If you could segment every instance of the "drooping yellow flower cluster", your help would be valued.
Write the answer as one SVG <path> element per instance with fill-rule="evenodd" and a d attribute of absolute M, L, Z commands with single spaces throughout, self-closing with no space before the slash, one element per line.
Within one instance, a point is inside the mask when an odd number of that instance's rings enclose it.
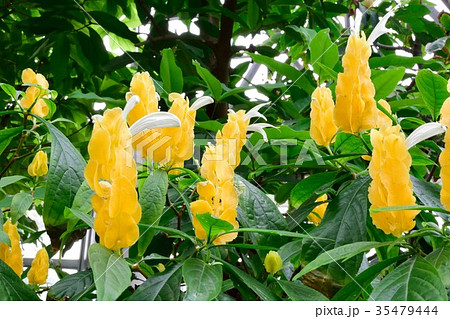
<path fill-rule="evenodd" d="M 142 157 L 160 164 L 176 167 L 184 167 L 184 162 L 193 157 L 194 133 L 194 128 L 196 113 L 197 109 L 206 104 L 212 103 L 212 99 L 208 97 L 199 98 L 190 108 L 188 99 L 177 93 L 170 93 L 169 100 L 172 104 L 169 112 L 177 117 L 181 123 L 181 127 L 168 127 L 151 129 L 140 133 L 133 137 L 133 147 Z M 130 89 L 126 97 L 128 101 L 134 95 L 139 96 L 140 102 L 128 114 L 127 118 L 130 125 L 147 115 L 158 111 L 158 97 L 152 80 L 147 71 L 143 73 L 138 73 L 132 78 Z"/>
<path fill-rule="evenodd" d="M 374 99 L 375 91 L 374 86 L 370 78 L 371 73 L 368 61 L 371 54 L 371 49 L 364 34 L 362 36 L 356 35 L 350 35 L 342 62 L 344 72 L 338 74 L 336 89 L 336 104 L 334 112 L 334 116 L 335 122 L 339 129 L 345 132 L 355 134 L 359 134 L 361 131 L 371 129 L 376 127 L 378 114 L 376 104 Z"/>
<path fill-rule="evenodd" d="M 131 135 L 120 108 L 116 108 L 109 110 L 105 110 L 103 118 L 97 118 L 88 147 L 90 158 L 85 170 L 85 177 L 89 185 L 95 192 L 92 198 L 92 205 L 96 215 L 94 228 L 100 238 L 100 243 L 109 249 L 116 250 L 132 245 L 137 241 L 139 234 L 138 223 L 141 217 L 141 209 L 135 187 L 137 179 L 137 172 L 131 145 Z"/>
<path fill-rule="evenodd" d="M 328 203 L 324 203 L 315 207 L 312 211 L 307 217 L 307 219 L 315 225 L 319 225 L 324 215 L 328 205 Z M 327 194 L 323 194 L 323 195 L 317 198 L 316 202 L 320 202 L 329 200 Z"/>
<path fill-rule="evenodd" d="M 42 151 L 38 151 L 32 161 L 28 167 L 28 173 L 30 176 L 37 177 L 46 175 L 48 171 L 47 157 L 46 153 Z"/>
<path fill-rule="evenodd" d="M 335 106 L 333 101 L 331 89 L 320 87 L 315 89 L 312 95 L 310 119 L 311 117 L 311 124 L 310 135 L 317 144 L 327 147 L 329 146 L 337 132 L 337 128 L 334 121 L 333 114 Z"/>
<path fill-rule="evenodd" d="M 37 253 L 34 260 L 32 262 L 31 267 L 27 275 L 28 280 L 30 284 L 36 284 L 41 285 L 45 284 L 48 276 L 49 264 L 49 257 L 47 252 L 45 248 L 41 248 Z"/>
<path fill-rule="evenodd" d="M 378 132 L 377 130 L 371 130 L 371 142 L 373 146 L 372 158 L 369 167 L 369 173 L 372 179 L 369 189 L 369 200 L 371 203 L 371 209 L 383 207 L 409 205 L 416 205 L 416 200 L 413 194 L 412 183 L 409 176 L 409 172 L 412 161 L 411 157 L 406 146 L 404 134 L 400 130 L 400 125 L 393 126 L 383 125 Z M 381 229 L 387 234 L 392 234 L 398 237 L 404 232 L 411 230 L 415 225 L 414 217 L 420 212 L 416 210 L 402 210 L 400 211 L 394 211 L 371 213 L 372 220 L 375 226 Z"/>
<path fill-rule="evenodd" d="M 216 145 L 210 145 L 206 147 L 206 150 L 202 158 L 202 165 L 200 170 L 201 176 L 207 180 L 197 184 L 197 191 L 199 195 L 199 200 L 192 202 L 190 206 L 193 217 L 193 223 L 197 239 L 206 240 L 208 235 L 199 222 L 196 215 L 208 213 L 216 217 L 226 221 L 233 225 L 234 229 L 240 228 L 237 219 L 238 195 L 234 186 L 234 169 L 240 164 L 240 153 L 245 142 L 250 119 L 244 115 L 246 115 L 245 111 L 241 110 L 237 112 L 229 111 L 228 120 L 221 131 L 218 131 L 216 135 Z M 232 233 L 223 235 L 214 240 L 214 244 L 219 245 L 224 244 L 233 240 L 237 237 L 237 233 Z"/>
<path fill-rule="evenodd" d="M 41 98 L 45 98 L 47 95 L 46 91 L 49 87 L 49 83 L 43 75 L 39 73 L 35 73 L 32 69 L 28 68 L 22 71 L 22 82 L 25 84 L 32 84 L 39 85 L 41 88 L 34 86 L 29 86 L 26 90 L 25 94 L 26 96 L 19 101 L 21 106 L 25 109 L 32 107 L 30 112 L 35 114 L 41 117 L 45 117 L 49 112 L 49 108 L 45 101 Z"/>
<path fill-rule="evenodd" d="M 440 196 L 442 204 L 446 210 L 450 210 L 450 135 L 449 131 L 450 123 L 450 96 L 444 102 L 440 112 L 441 114 L 440 120 L 441 124 L 447 127 L 447 130 L 444 137 L 445 148 L 442 152 L 439 158 L 439 162 L 441 166 L 440 176 L 442 181 L 442 187 Z M 450 92 L 450 81 L 449 79 L 447 87 L 448 92 Z"/>
<path fill-rule="evenodd" d="M 17 223 L 13 224 L 9 219 L 3 224 L 3 230 L 8 236 L 12 245 L 10 246 L 2 242 L 0 244 L 0 259 L 4 261 L 16 274 L 20 277 L 23 271 L 23 264 L 22 251 L 20 245 L 20 238 L 19 234 L 17 230 Z"/>

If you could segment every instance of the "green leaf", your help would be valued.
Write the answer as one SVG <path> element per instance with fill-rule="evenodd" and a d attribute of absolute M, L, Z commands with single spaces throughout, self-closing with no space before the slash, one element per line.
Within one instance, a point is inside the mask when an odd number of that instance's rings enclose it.
<path fill-rule="evenodd" d="M 219 100 L 221 96 L 222 90 L 222 86 L 220 82 L 215 76 L 210 73 L 210 71 L 205 68 L 202 67 L 198 62 L 194 61 L 193 64 L 195 67 L 198 74 L 203 80 L 206 84 L 212 95 L 215 100 Z"/>
<path fill-rule="evenodd" d="M 385 242 L 381 243 L 377 242 L 357 242 L 337 247 L 333 249 L 325 251 L 316 258 L 306 265 L 292 280 L 295 280 L 306 274 L 311 271 L 316 269 L 322 266 L 327 265 L 331 263 L 336 263 L 343 259 L 347 260 L 363 252 L 367 251 L 371 249 L 391 245 L 395 242 Z"/>
<path fill-rule="evenodd" d="M 259 8 L 258 4 L 256 0 L 249 0 L 248 3 L 247 11 L 248 17 L 247 15 L 248 27 L 251 29 L 255 29 L 257 26 L 259 21 L 260 15 Z"/>
<path fill-rule="evenodd" d="M 159 300 L 164 301 L 168 300 L 175 301 L 179 301 L 182 274 L 181 267 L 183 263 L 179 263 L 166 268 L 164 272 L 149 277 L 127 300 L 130 301 L 148 301 Z"/>
<path fill-rule="evenodd" d="M 75 210 L 77 210 L 86 214 L 90 213 L 92 210 L 92 206 L 91 199 L 95 192 L 91 189 L 86 180 L 81 185 L 76 194 L 71 208 Z"/>
<path fill-rule="evenodd" d="M 374 289 L 370 297 L 377 301 L 448 301 L 445 289 L 438 272 L 432 264 L 423 258 L 417 256 L 412 258 L 398 267 L 386 276 Z"/>
<path fill-rule="evenodd" d="M 450 39 L 450 36 L 445 36 L 447 37 L 442 37 L 432 42 L 427 43 L 425 47 L 425 50 L 427 54 L 431 54 L 437 51 L 442 50 L 445 46 L 448 39 Z"/>
<path fill-rule="evenodd" d="M 163 212 L 166 200 L 166 196 L 168 189 L 168 176 L 166 172 L 162 170 L 154 170 L 146 179 L 140 193 L 140 197 L 139 201 L 142 211 L 141 223 L 149 225 L 158 225 Z M 138 242 L 138 252 L 140 256 L 144 255 L 147 248 L 151 242 L 156 230 L 145 228 L 147 229 L 140 228 L 140 238 Z"/>
<path fill-rule="evenodd" d="M 415 64 L 423 64 L 423 65 L 435 68 L 442 68 L 443 66 L 442 62 L 431 59 L 429 60 L 425 60 L 421 57 L 412 57 L 398 56 L 394 54 L 390 54 L 382 57 L 374 57 L 370 58 L 369 63 L 370 68 L 372 69 L 380 67 L 398 67 L 413 68 Z"/>
<path fill-rule="evenodd" d="M 33 197 L 30 193 L 21 192 L 13 196 L 11 206 L 11 221 L 12 223 L 16 223 L 26 212 L 29 209 L 33 202 Z"/>
<path fill-rule="evenodd" d="M 277 61 L 275 59 L 265 56 L 253 53 L 248 52 L 254 62 L 266 65 L 270 69 L 274 72 L 276 72 L 282 75 L 286 76 L 286 78 L 292 81 L 297 81 L 295 84 L 305 90 L 309 95 L 314 91 L 315 87 L 305 76 L 302 76 L 305 71 L 300 71 L 293 67 L 288 64 Z"/>
<path fill-rule="evenodd" d="M 240 189 L 238 212 L 238 218 L 242 226 L 248 228 L 266 229 L 275 230 L 287 230 L 287 225 L 286 220 L 280 212 L 278 208 L 273 201 L 266 196 L 262 191 L 243 178 L 236 174 L 235 178 L 238 182 L 243 184 L 243 189 Z M 259 234 L 254 234 L 250 233 L 250 239 L 254 244 L 270 246 L 279 246 L 279 236 L 263 236 Z"/>
<path fill-rule="evenodd" d="M 330 29 L 323 29 L 315 35 L 309 44 L 311 58 L 311 63 L 314 67 L 314 71 L 318 74 L 321 82 L 322 82 L 326 79 L 325 75 L 329 73 L 323 70 L 320 66 L 314 63 L 320 63 L 331 69 L 333 69 L 339 58 L 338 49 L 337 45 L 331 42 L 329 35 Z"/>
<path fill-rule="evenodd" d="M 371 70 L 371 78 L 374 85 L 376 94 L 375 95 L 375 100 L 384 99 L 390 94 L 394 91 L 399 81 L 401 81 L 404 75 L 405 71 L 405 67 L 401 67 L 397 68 L 394 68 L 386 70 Z"/>
<path fill-rule="evenodd" d="M 108 13 L 100 11 L 90 11 L 89 14 L 93 19 L 95 23 L 97 23 L 101 26 L 108 31 L 113 33 L 121 37 L 129 40 L 134 43 L 138 42 L 137 34 L 131 31 L 126 24 L 122 22 L 114 16 Z"/>
<path fill-rule="evenodd" d="M 208 239 L 213 239 L 220 233 L 229 231 L 233 229 L 233 225 L 230 223 L 226 221 L 211 215 L 210 213 L 206 213 L 202 214 L 196 214 L 196 216 L 198 220 L 202 227 L 208 235 Z"/>
<path fill-rule="evenodd" d="M 65 210 L 64 214 L 67 219 L 70 219 L 72 215 L 86 223 L 89 227 L 93 229 L 94 227 L 94 219 L 91 215 L 73 208 L 70 208 L 66 207 Z"/>
<path fill-rule="evenodd" d="M 43 219 L 46 226 L 58 226 L 65 223 L 64 212 L 65 207 L 71 207 L 73 201 L 77 192 L 84 180 L 85 161 L 81 155 L 63 133 L 62 133 L 54 126 L 45 120 L 40 119 L 47 127 L 52 138 L 49 170 L 47 178 L 46 189 L 44 203 Z"/>
<path fill-rule="evenodd" d="M 89 249 L 89 261 L 92 268 L 95 284 L 97 291 L 97 299 L 101 301 L 114 301 L 121 295 L 123 291 L 129 287 L 131 283 L 131 271 L 126 261 L 115 253 L 111 251 L 99 244 L 92 244 Z"/>
<path fill-rule="evenodd" d="M 15 128 L 5 129 L 0 131 L 0 154 L 4 153 L 3 152 L 8 146 L 12 140 L 12 139 L 18 135 L 22 132 L 22 128 L 20 127 L 13 127 Z"/>
<path fill-rule="evenodd" d="M 328 298 L 327 298 L 319 292 L 299 282 L 293 282 L 282 280 L 278 280 L 277 282 L 287 295 L 292 301 L 328 301 Z"/>
<path fill-rule="evenodd" d="M 17 275 L 4 261 L 0 259 L 0 301 L 40 301 L 39 297 L 37 296 L 35 292 L 26 285 Z"/>
<path fill-rule="evenodd" d="M 109 105 L 114 106 L 118 106 L 123 107 L 124 103 L 124 100 L 119 100 L 107 97 L 102 97 L 92 92 L 87 93 L 83 93 L 79 90 L 76 90 L 68 95 L 68 99 L 84 100 L 88 102 L 103 102 L 108 104 Z"/>
<path fill-rule="evenodd" d="M 218 264 L 209 265 L 202 260 L 197 258 L 189 258 L 184 263 L 182 269 L 182 274 L 187 286 L 186 294 L 183 300 L 194 301 L 209 301 L 215 298 L 221 292 L 223 276 L 222 266 Z"/>
<path fill-rule="evenodd" d="M 6 233 L 2 230 L 0 230 L 0 243 L 4 243 L 10 247 L 11 247 L 11 242 L 9 237 L 7 233 Z M 2 222 L 3 221 L 3 217 L 0 221 Z"/>
<path fill-rule="evenodd" d="M 25 176 L 17 175 L 12 175 L 14 176 L 9 176 L 1 178 L 0 181 L 0 189 L 1 189 L 7 186 L 15 183 L 21 180 L 26 178 Z"/>
<path fill-rule="evenodd" d="M 447 81 L 442 77 L 428 70 L 420 70 L 416 77 L 416 84 L 423 99 L 433 118 L 434 119 L 438 118 L 442 105 L 445 100 L 449 95 L 446 88 L 447 86 Z"/>
<path fill-rule="evenodd" d="M 450 246 L 449 245 L 436 249 L 424 258 L 433 265 L 437 270 L 446 289 L 450 288 Z"/>
<path fill-rule="evenodd" d="M 55 44 L 54 42 L 53 50 L 50 61 L 50 69 L 54 77 L 54 82 L 58 90 L 62 87 L 61 82 L 63 82 L 67 76 L 69 72 L 70 50 L 70 43 L 67 38 L 65 33 L 61 33 L 56 36 Z"/>
<path fill-rule="evenodd" d="M 166 49 L 162 50 L 162 58 L 160 66 L 160 75 L 163 82 L 163 88 L 168 92 L 176 92 L 181 93 L 183 90 L 183 74 L 181 69 L 176 63 L 174 54 L 171 48 Z"/>
<path fill-rule="evenodd" d="M 291 205 L 294 207 L 298 207 L 313 194 L 320 189 L 325 185 L 334 180 L 338 172 L 323 172 L 325 173 L 320 173 L 312 175 L 298 182 L 295 186 L 291 191 Z"/>
<path fill-rule="evenodd" d="M 51 300 L 59 300 L 64 301 L 68 300 L 75 301 L 81 299 L 85 295 L 91 292 L 95 289 L 95 285 L 92 270 L 87 270 L 72 274 L 67 276 L 63 278 L 51 287 L 48 293 L 47 298 Z"/>
<path fill-rule="evenodd" d="M 279 299 L 270 289 L 251 276 L 246 273 L 238 268 L 224 261 L 217 257 L 213 256 L 212 257 L 221 263 L 226 272 L 233 276 L 249 288 L 264 301 L 275 301 Z"/>
<path fill-rule="evenodd" d="M 444 209 L 440 200 L 440 195 L 441 187 L 437 185 L 412 176 L 409 176 L 413 184 L 413 190 L 415 194 L 424 205 Z M 450 218 L 448 215 L 438 212 L 439 215 L 444 219 L 448 221 L 450 220 Z"/>
<path fill-rule="evenodd" d="M 0 83 L 0 86 L 5 93 L 7 93 L 14 101 L 16 98 L 16 91 L 14 87 L 8 84 L 4 83 Z"/>
<path fill-rule="evenodd" d="M 370 267 L 366 269 L 355 277 L 353 281 L 349 282 L 347 285 L 342 288 L 333 296 L 332 300 L 355 301 L 359 297 L 361 293 L 366 292 L 366 288 L 377 278 L 384 269 L 396 262 L 407 257 L 408 256 L 403 255 L 381 261 Z"/>
<path fill-rule="evenodd" d="M 309 233 L 312 236 L 330 239 L 334 241 L 326 241 L 318 239 L 313 240 L 308 238 L 303 239 L 302 253 L 301 256 L 303 263 L 307 263 L 306 269 L 315 269 L 314 265 L 323 266 L 317 259 L 319 255 L 327 251 L 352 243 L 364 242 L 367 236 L 366 225 L 366 219 L 368 207 L 368 201 L 367 196 L 370 177 L 366 175 L 359 176 L 340 191 L 338 195 L 329 203 L 326 211 L 321 223 Z M 355 276 L 360 266 L 362 259 L 362 255 L 355 254 L 353 258 L 339 264 L 333 263 L 329 264 L 323 271 L 337 281 L 344 283 L 350 281 L 352 276 Z M 307 273 L 303 268 L 302 274 Z M 310 267 L 308 263 L 314 263 Z"/>

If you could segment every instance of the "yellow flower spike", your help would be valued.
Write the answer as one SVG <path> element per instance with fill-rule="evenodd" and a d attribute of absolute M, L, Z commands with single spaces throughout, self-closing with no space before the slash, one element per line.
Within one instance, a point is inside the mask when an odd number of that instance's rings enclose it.
<path fill-rule="evenodd" d="M 267 272 L 273 275 L 274 274 L 281 270 L 283 266 L 283 263 L 281 258 L 279 254 L 275 251 L 269 251 L 269 252 L 266 256 L 264 261 L 264 265 Z"/>
<path fill-rule="evenodd" d="M 28 280 L 30 284 L 36 284 L 41 285 L 45 284 L 48 276 L 49 264 L 49 257 L 47 252 L 45 248 L 41 248 L 37 253 L 35 258 L 32 262 L 31 267 L 27 275 Z"/>
<path fill-rule="evenodd" d="M 371 203 L 371 209 L 383 207 L 407 205 L 416 205 L 416 200 L 413 194 L 412 183 L 409 176 L 409 172 L 412 161 L 409 153 L 407 149 L 404 135 L 400 130 L 400 125 L 394 126 L 382 126 L 379 131 L 375 130 L 371 130 L 371 142 L 373 146 L 372 160 L 369 165 L 369 173 L 372 178 L 368 196 Z M 373 224 L 387 234 L 392 234 L 397 237 L 410 230 L 415 226 L 414 218 L 420 212 L 417 210 L 404 210 L 400 211 L 394 211 L 371 213 Z"/>
<path fill-rule="evenodd" d="M 159 100 L 153 81 L 148 72 L 144 72 L 140 73 L 139 72 L 134 75 L 130 84 L 130 92 L 127 93 L 126 98 L 127 102 L 133 95 L 139 96 L 140 101 L 133 109 L 128 115 L 128 123 L 131 125 L 144 116 L 151 113 L 158 111 L 158 100 Z"/>
<path fill-rule="evenodd" d="M 392 120 L 384 113 L 380 110 L 377 111 L 378 114 L 376 127 L 379 128 L 383 126 L 383 125 L 392 126 Z M 380 99 L 378 102 L 383 108 L 391 114 L 392 114 L 391 108 L 388 102 L 383 99 Z"/>
<path fill-rule="evenodd" d="M 362 36 L 352 35 L 349 37 L 347 46 L 342 61 L 344 72 L 338 74 L 336 89 L 336 104 L 334 112 L 334 117 L 337 127 L 341 130 L 348 133 L 357 134 L 361 131 L 376 128 L 378 112 L 374 98 L 375 92 L 374 86 L 370 78 L 371 72 L 368 64 L 368 60 L 371 54 L 371 49 L 367 42 L 364 33 Z"/>
<path fill-rule="evenodd" d="M 22 71 L 22 82 L 24 83 L 35 84 L 40 85 L 42 89 L 34 86 L 30 86 L 26 89 L 25 93 L 25 97 L 19 101 L 20 105 L 25 109 L 29 109 L 34 103 L 34 105 L 30 112 L 35 114 L 41 117 L 45 117 L 49 112 L 49 107 L 42 98 L 46 96 L 46 91 L 49 87 L 48 81 L 46 79 L 42 74 L 35 73 L 32 69 L 28 68 Z"/>
<path fill-rule="evenodd" d="M 312 94 L 311 107 L 311 112 L 310 116 L 311 118 L 310 133 L 313 140 L 319 145 L 327 147 L 329 146 L 337 132 L 337 128 L 334 122 L 334 103 L 332 98 L 332 94 L 330 89 L 323 87 L 316 88 Z"/>
<path fill-rule="evenodd" d="M 38 151 L 32 161 L 28 167 L 28 173 L 30 176 L 37 177 L 43 176 L 47 174 L 48 172 L 47 155 L 46 153 L 42 151 Z"/>
<path fill-rule="evenodd" d="M 92 198 L 92 205 L 96 215 L 94 223 L 94 229 L 100 238 L 100 243 L 109 249 L 116 250 L 133 245 L 138 240 L 139 234 L 138 222 L 141 218 L 141 210 L 136 189 L 137 177 L 137 172 L 131 143 L 133 135 L 138 134 L 143 131 L 157 127 L 172 126 L 179 126 L 180 122 L 177 117 L 166 112 L 157 112 L 147 115 L 140 119 L 129 128 L 125 119 L 129 113 L 133 111 L 133 107 L 139 102 L 139 98 L 135 98 L 132 104 L 127 103 L 125 112 L 119 108 L 109 109 L 105 111 L 103 116 L 96 116 L 93 132 L 88 147 L 90 158 L 84 173 L 86 179 L 89 185 L 95 192 Z"/>
<path fill-rule="evenodd" d="M 17 223 L 12 224 L 10 220 L 8 219 L 3 226 L 3 230 L 8 236 L 12 245 L 10 246 L 2 242 L 0 244 L 0 259 L 2 260 L 20 277 L 23 271 L 23 266 L 22 251 L 20 245 L 20 238 L 19 234 L 17 230 Z"/>
<path fill-rule="evenodd" d="M 316 225 L 316 226 L 320 224 L 325 213 L 328 203 L 324 203 L 315 207 L 312 211 L 307 217 L 309 221 Z M 328 198 L 327 194 L 323 194 L 323 195 L 317 198 L 316 202 L 320 202 L 328 200 Z"/>
<path fill-rule="evenodd" d="M 440 123 L 447 127 L 447 130 L 444 137 L 445 148 L 442 152 L 439 158 L 439 162 L 441 166 L 440 176 L 442 181 L 442 187 L 440 196 L 441 202 L 445 209 L 450 210 L 450 134 L 448 129 L 450 125 L 450 97 L 445 100 L 441 109 Z M 450 79 L 448 82 L 447 89 L 450 93 Z"/>
<path fill-rule="evenodd" d="M 106 110 L 103 117 L 97 118 L 88 147 L 90 159 L 85 170 L 85 176 L 89 185 L 96 193 L 92 198 L 92 205 L 96 214 L 94 228 L 100 238 L 100 243 L 109 249 L 116 250 L 130 246 L 136 242 L 139 236 L 139 229 L 137 225 L 141 217 L 141 209 L 135 187 L 137 179 L 137 173 L 135 163 L 132 155 L 131 140 L 131 134 L 120 108 L 115 108 L 110 110 Z"/>

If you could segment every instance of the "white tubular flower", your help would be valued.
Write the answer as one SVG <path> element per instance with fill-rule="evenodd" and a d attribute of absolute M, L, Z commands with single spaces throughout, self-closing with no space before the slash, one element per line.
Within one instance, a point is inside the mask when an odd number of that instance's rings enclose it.
<path fill-rule="evenodd" d="M 180 127 L 181 123 L 177 116 L 167 112 L 155 112 L 147 115 L 143 117 L 136 122 L 129 128 L 130 132 L 133 136 L 143 131 L 151 129 L 167 127 Z"/>
<path fill-rule="evenodd" d="M 92 120 L 95 122 L 93 123 L 97 122 L 101 122 L 101 121 L 103 118 L 103 116 L 99 114 L 96 114 L 92 116 Z"/>
<path fill-rule="evenodd" d="M 140 100 L 139 96 L 135 95 L 133 95 L 128 101 L 122 113 L 123 118 L 126 119 L 129 113 L 140 101 Z"/>
<path fill-rule="evenodd" d="M 206 105 L 214 103 L 214 99 L 208 96 L 203 96 L 199 98 L 190 106 L 190 108 L 191 110 L 196 111 Z"/>
<path fill-rule="evenodd" d="M 389 18 L 393 16 L 394 15 L 396 10 L 398 9 L 399 5 L 397 5 L 387 13 L 378 23 L 370 35 L 367 40 L 368 45 L 370 45 L 374 43 L 376 39 L 377 39 L 382 35 L 386 33 L 397 33 L 395 30 L 386 28 L 386 24 Z"/>
<path fill-rule="evenodd" d="M 264 102 L 266 103 L 259 104 L 254 107 L 247 112 L 246 113 L 244 117 L 244 120 L 247 120 L 255 117 L 259 117 L 265 119 L 263 120 L 267 120 L 267 119 L 264 115 L 259 112 L 259 108 L 260 109 L 265 106 L 270 104 L 272 102 Z"/>
<path fill-rule="evenodd" d="M 445 126 L 440 123 L 436 122 L 430 122 L 432 123 L 427 123 L 422 125 L 416 129 L 410 134 L 406 140 L 406 145 L 408 149 L 414 146 L 422 141 L 434 136 L 440 134 L 444 133 L 447 129 Z"/>
<path fill-rule="evenodd" d="M 261 134 L 265 142 L 268 142 L 268 138 L 266 132 L 262 129 L 267 128 L 276 128 L 276 127 L 270 124 L 266 123 L 256 123 L 248 126 L 247 130 L 257 132 Z"/>

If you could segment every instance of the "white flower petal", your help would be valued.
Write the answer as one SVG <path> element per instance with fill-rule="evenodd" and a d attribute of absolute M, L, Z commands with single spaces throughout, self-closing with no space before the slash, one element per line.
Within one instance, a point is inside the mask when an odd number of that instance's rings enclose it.
<path fill-rule="evenodd" d="M 122 113 L 122 117 L 125 119 L 126 119 L 129 113 L 140 101 L 140 100 L 139 96 L 135 95 L 133 95 L 128 101 Z"/>
<path fill-rule="evenodd" d="M 272 102 L 267 102 L 257 105 L 251 109 L 245 114 L 244 119 L 247 120 L 255 117 L 259 117 L 264 119 L 267 120 L 267 119 L 264 115 L 259 112 L 259 108 L 260 109 L 265 106 L 270 104 Z"/>
<path fill-rule="evenodd" d="M 375 27 L 371 34 L 370 35 L 367 40 L 368 45 L 370 45 L 374 43 L 376 39 L 377 39 L 382 35 L 386 33 L 397 33 L 395 30 L 386 28 L 386 24 L 389 18 L 395 14 L 395 12 L 399 6 L 400 5 L 397 5 L 386 14 L 381 19 Z"/>
<path fill-rule="evenodd" d="M 214 103 L 214 99 L 208 96 L 203 96 L 199 98 L 191 105 L 190 109 L 196 111 L 206 105 Z"/>
<path fill-rule="evenodd" d="M 160 95 L 156 92 L 155 91 L 155 95 L 158 101 L 160 101 Z"/>
<path fill-rule="evenodd" d="M 101 122 L 103 118 L 103 116 L 99 114 L 96 114 L 92 116 L 92 121 L 93 119 L 94 123 L 97 122 Z"/>
<path fill-rule="evenodd" d="M 167 127 L 180 127 L 181 123 L 177 116 L 167 112 L 155 112 L 147 115 L 143 117 L 134 123 L 129 129 L 132 135 L 136 135 L 140 132 L 151 129 Z"/>
<path fill-rule="evenodd" d="M 267 128 L 276 128 L 276 127 L 270 124 L 266 123 L 254 123 L 256 124 L 252 124 L 247 127 L 247 131 L 254 131 L 259 133 L 263 136 L 263 140 L 266 142 L 268 142 L 268 138 L 266 132 L 262 129 Z"/>
<path fill-rule="evenodd" d="M 406 145 L 408 149 L 414 146 L 422 141 L 439 134 L 441 134 L 445 132 L 447 128 L 441 124 L 437 122 L 430 122 L 432 123 L 427 123 L 422 125 L 415 130 L 410 134 L 406 140 Z"/>

